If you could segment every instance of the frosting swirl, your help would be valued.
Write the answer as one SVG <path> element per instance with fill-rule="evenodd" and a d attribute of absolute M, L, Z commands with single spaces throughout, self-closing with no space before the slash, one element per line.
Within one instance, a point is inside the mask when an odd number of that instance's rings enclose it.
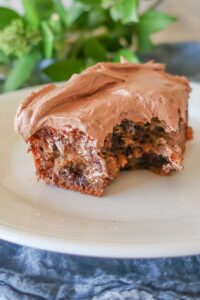
<path fill-rule="evenodd" d="M 89 68 L 80 74 L 73 75 L 67 83 L 62 85 L 48 84 L 36 92 L 32 92 L 21 104 L 17 112 L 15 120 L 15 128 L 16 132 L 22 135 L 26 141 L 37 131 L 43 127 L 48 126 L 58 129 L 69 130 L 76 128 L 84 132 L 96 141 L 99 146 L 103 145 L 106 135 L 111 132 L 114 126 L 120 123 L 123 119 L 127 119 L 137 122 L 149 122 L 152 118 L 157 117 L 166 123 L 166 130 L 171 131 L 177 131 L 180 115 L 183 120 L 186 120 L 187 102 L 190 89 L 188 80 L 184 77 L 170 75 L 165 72 L 164 65 L 155 63 L 151 61 L 145 64 L 135 64 L 126 62 L 122 63 L 99 63 Z"/>

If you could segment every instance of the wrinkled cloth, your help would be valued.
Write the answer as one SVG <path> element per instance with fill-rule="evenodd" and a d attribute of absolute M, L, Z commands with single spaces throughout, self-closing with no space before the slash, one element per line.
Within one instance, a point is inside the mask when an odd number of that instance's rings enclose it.
<path fill-rule="evenodd" d="M 112 259 L 85 257 L 61 254 L 24 247 L 9 243 L 4 241 L 0 241 L 0 299 L 33 300 L 39 299 L 52 300 L 78 299 L 107 300 L 151 300 L 155 299 L 166 300 L 181 300 L 200 299 L 200 256 L 177 258 L 153 259 Z"/>
<path fill-rule="evenodd" d="M 85 257 L 54 253 L 17 245 L 0 240 L 0 300 L 115 300 L 196 300 L 200 299 L 200 256 L 196 256 L 176 258 L 148 259 L 112 259 Z M 196 43 L 182 43 L 174 45 L 161 45 L 155 48 L 154 52 L 147 55 L 141 55 L 142 60 L 148 60 L 152 58 L 160 62 L 167 63 L 167 69 L 174 74 L 180 74 L 188 76 L 191 80 L 200 81 L 200 44 Z"/>

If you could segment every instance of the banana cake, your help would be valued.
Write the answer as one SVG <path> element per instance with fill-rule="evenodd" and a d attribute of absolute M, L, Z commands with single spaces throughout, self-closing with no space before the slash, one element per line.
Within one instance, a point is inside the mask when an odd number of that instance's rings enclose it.
<path fill-rule="evenodd" d="M 61 85 L 49 84 L 37 91 L 30 94 L 21 104 L 17 112 L 15 120 L 15 129 L 18 134 L 22 135 L 28 145 L 28 150 L 32 152 L 35 164 L 37 177 L 49 184 L 64 188 L 98 196 L 102 195 L 107 185 L 118 176 L 120 170 L 125 169 L 142 168 L 151 170 L 159 175 L 168 175 L 183 168 L 183 158 L 186 140 L 191 137 L 191 130 L 188 126 L 188 101 L 190 90 L 189 81 L 184 77 L 171 75 L 165 72 L 165 66 L 151 61 L 144 64 L 135 64 L 126 62 L 120 63 L 98 63 L 79 74 L 74 75 L 66 84 Z"/>

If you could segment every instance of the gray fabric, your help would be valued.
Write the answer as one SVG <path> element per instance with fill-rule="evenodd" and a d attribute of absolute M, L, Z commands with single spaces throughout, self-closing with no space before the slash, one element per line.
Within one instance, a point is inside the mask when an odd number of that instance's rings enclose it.
<path fill-rule="evenodd" d="M 155 259 L 148 259 L 144 260 L 138 259 L 131 260 L 111 259 L 84 257 L 60 254 L 18 246 L 4 241 L 0 241 L 0 299 L 14 299 L 18 300 L 35 299 L 61 300 L 68 299 L 80 299 L 107 300 L 114 299 L 118 300 L 125 299 L 149 300 L 158 299 L 163 300 L 167 299 L 172 300 L 200 299 L 200 256 L 177 258 Z"/>
<path fill-rule="evenodd" d="M 139 259 L 127 260 L 83 257 L 53 253 L 45 251 L 33 249 L 12 244 L 4 241 L 0 241 L 0 300 L 72 300 L 70 299 L 115 300 L 183 300 L 200 299 L 200 256 L 187 257 L 181 258 L 149 259 L 143 260 Z M 142 56 L 143 61 L 152 58 L 158 61 L 163 61 L 168 63 L 168 69 L 173 73 L 184 74 L 189 76 L 193 80 L 200 81 L 200 44 L 194 43 L 186 43 L 188 44 L 168 45 L 162 45 L 156 48 L 152 54 Z"/>
<path fill-rule="evenodd" d="M 155 61 L 165 63 L 167 67 L 167 71 L 173 74 L 181 75 L 185 75 L 194 81 L 200 82 L 200 43 L 193 42 L 187 43 L 167 44 L 163 44 L 158 46 L 154 49 L 152 53 L 140 55 L 142 61 L 147 61 L 154 58 Z"/>

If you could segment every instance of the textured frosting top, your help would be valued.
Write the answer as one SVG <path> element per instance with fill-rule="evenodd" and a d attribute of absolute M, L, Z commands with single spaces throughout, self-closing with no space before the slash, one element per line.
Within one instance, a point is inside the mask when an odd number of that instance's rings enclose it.
<path fill-rule="evenodd" d="M 187 102 L 190 89 L 188 80 L 184 77 L 174 76 L 167 74 L 164 70 L 164 65 L 151 62 L 144 64 L 135 64 L 126 62 L 124 63 L 99 63 L 89 68 L 80 74 L 73 76 L 65 85 L 58 85 L 50 84 L 45 86 L 36 92 L 32 92 L 21 104 L 17 112 L 15 120 L 15 130 L 24 137 L 26 141 L 37 131 L 46 125 L 57 129 L 70 130 L 73 128 L 77 128 L 96 140 L 98 146 L 102 146 L 107 133 L 112 132 L 113 127 L 118 124 L 124 119 L 128 119 L 137 122 L 149 122 L 153 117 L 157 117 L 165 122 L 167 131 L 176 131 L 178 128 L 179 116 L 185 121 L 186 117 Z"/>

